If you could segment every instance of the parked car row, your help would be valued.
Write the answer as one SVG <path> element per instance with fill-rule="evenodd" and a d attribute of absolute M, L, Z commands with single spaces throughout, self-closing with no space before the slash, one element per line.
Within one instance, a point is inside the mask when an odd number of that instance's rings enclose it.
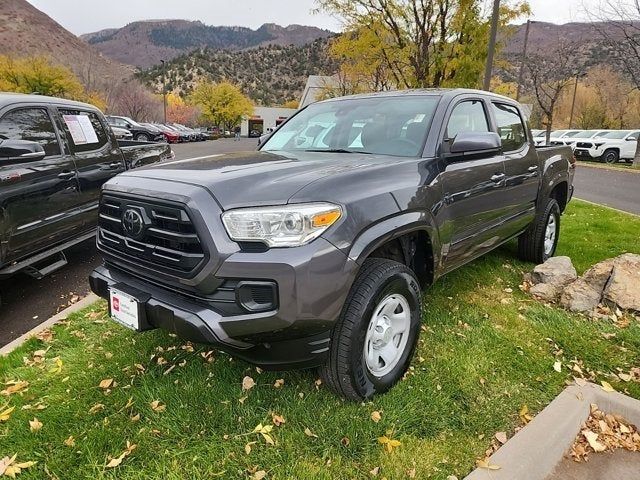
<path fill-rule="evenodd" d="M 602 129 L 580 130 L 567 130 L 553 130 L 550 135 L 549 145 L 563 146 L 563 145 L 571 147 L 577 159 L 596 160 L 608 163 L 616 163 L 622 160 L 631 164 L 635 155 L 638 139 L 640 135 L 640 130 L 612 130 Z M 542 130 L 532 130 L 534 141 L 537 146 L 546 145 L 546 132 Z"/>
<path fill-rule="evenodd" d="M 193 129 L 177 123 L 166 124 L 137 122 L 128 116 L 105 116 L 108 123 L 117 138 L 126 139 L 132 139 L 139 141 L 177 143 L 208 140 L 212 137 L 205 132 Z"/>

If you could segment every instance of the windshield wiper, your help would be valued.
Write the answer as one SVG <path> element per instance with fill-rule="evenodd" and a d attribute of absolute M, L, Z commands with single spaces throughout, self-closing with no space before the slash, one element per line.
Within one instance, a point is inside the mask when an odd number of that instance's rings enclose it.
<path fill-rule="evenodd" d="M 335 148 L 337 149 L 306 149 L 305 152 L 313 152 L 334 153 L 342 153 L 351 154 L 355 153 L 364 154 L 372 154 L 369 152 L 361 151 L 357 151 L 339 148 Z"/>

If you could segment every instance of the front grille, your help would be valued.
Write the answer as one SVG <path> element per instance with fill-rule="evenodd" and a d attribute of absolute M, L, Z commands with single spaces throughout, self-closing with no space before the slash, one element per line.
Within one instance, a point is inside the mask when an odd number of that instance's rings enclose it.
<path fill-rule="evenodd" d="M 589 142 L 578 142 L 576 145 L 577 148 L 583 148 L 588 149 L 592 148 L 593 144 Z"/>
<path fill-rule="evenodd" d="M 150 202 L 109 195 L 104 195 L 101 200 L 99 210 L 99 244 L 104 251 L 125 259 L 131 263 L 148 267 L 166 273 L 186 277 L 205 261 L 206 254 L 190 218 L 185 208 L 176 204 Z M 123 216 L 130 209 L 138 213 L 144 224 L 140 232 L 133 234 L 124 227 Z"/>

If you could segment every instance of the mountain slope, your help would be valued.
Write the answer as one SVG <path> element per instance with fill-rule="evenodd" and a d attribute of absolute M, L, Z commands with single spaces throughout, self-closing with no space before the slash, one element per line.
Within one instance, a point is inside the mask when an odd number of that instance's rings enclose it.
<path fill-rule="evenodd" d="M 327 38 L 333 34 L 329 31 L 310 26 L 292 25 L 285 27 L 273 24 L 265 24 L 256 30 L 244 27 L 208 26 L 199 21 L 175 20 L 150 20 L 134 22 L 118 29 L 110 29 L 84 35 L 81 37 L 105 55 L 122 62 L 144 68 L 160 63 L 160 60 L 169 60 L 199 48 L 239 50 L 272 44 L 277 45 L 303 45 L 319 38 Z"/>
<path fill-rule="evenodd" d="M 91 90 L 100 90 L 102 83 L 131 77 L 133 73 L 132 68 L 105 57 L 88 44 L 65 29 L 45 14 L 34 7 L 25 0 L 2 0 L 0 11 L 0 54 L 20 56 L 43 55 L 58 63 L 71 68 L 85 86 Z"/>
<path fill-rule="evenodd" d="M 198 81 L 204 78 L 215 81 L 228 80 L 237 85 L 259 105 L 279 105 L 290 99 L 299 99 L 309 75 L 330 75 L 336 71 L 336 66 L 326 53 L 327 40 L 319 39 L 302 46 L 288 45 L 272 45 L 234 52 L 221 50 L 203 49 L 176 58 L 166 64 L 167 89 L 179 93 L 189 93 Z M 159 65 L 138 74 L 139 78 L 157 91 L 161 90 L 163 71 Z"/>

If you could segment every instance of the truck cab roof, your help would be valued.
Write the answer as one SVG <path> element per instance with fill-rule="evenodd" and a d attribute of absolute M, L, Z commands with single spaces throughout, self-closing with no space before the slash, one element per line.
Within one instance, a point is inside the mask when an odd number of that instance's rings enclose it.
<path fill-rule="evenodd" d="M 45 104 L 62 104 L 66 106 L 75 106 L 80 108 L 97 110 L 96 107 L 87 103 L 56 97 L 47 96 L 35 94 L 27 94 L 7 92 L 0 92 L 0 108 L 18 103 Z"/>

